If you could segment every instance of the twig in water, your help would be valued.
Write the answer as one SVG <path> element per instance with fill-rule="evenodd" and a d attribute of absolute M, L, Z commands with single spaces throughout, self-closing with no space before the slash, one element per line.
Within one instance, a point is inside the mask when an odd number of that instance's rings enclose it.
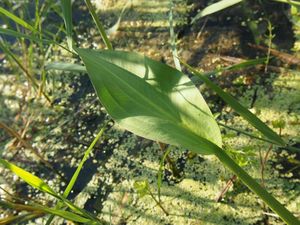
<path fill-rule="evenodd" d="M 233 184 L 237 178 L 236 174 L 235 176 L 234 174 L 227 182 L 225 186 L 218 195 L 215 200 L 216 202 L 220 202 L 223 197 L 229 189 Z"/>
<path fill-rule="evenodd" d="M 206 17 L 202 26 L 200 30 L 197 35 L 197 39 L 199 39 L 207 23 L 208 19 L 208 17 Z"/>
<path fill-rule="evenodd" d="M 4 129 L 9 135 L 15 138 L 26 148 L 30 150 L 31 150 L 32 153 L 39 158 L 40 161 L 51 170 L 55 172 L 56 174 L 60 176 L 60 178 L 66 181 L 66 180 L 63 175 L 52 166 L 49 162 L 45 160 L 41 154 L 40 154 L 36 148 L 35 148 L 25 140 L 14 130 L 2 122 L 0 120 L 0 128 Z"/>

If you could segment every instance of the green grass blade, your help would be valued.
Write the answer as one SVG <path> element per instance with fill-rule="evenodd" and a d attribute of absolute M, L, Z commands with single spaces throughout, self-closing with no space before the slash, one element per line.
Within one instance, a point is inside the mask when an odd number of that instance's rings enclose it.
<path fill-rule="evenodd" d="M 295 6 L 300 6 L 300 2 L 299 1 L 291 0 L 273 0 L 273 1 L 289 4 Z"/>
<path fill-rule="evenodd" d="M 0 200 L 0 206 L 7 208 L 10 208 L 21 211 L 28 211 L 41 213 L 47 213 L 61 217 L 68 220 L 76 222 L 85 223 L 92 222 L 91 220 L 74 213 L 68 211 L 55 209 L 42 205 L 38 204 L 26 205 L 9 202 L 4 201 Z"/>
<path fill-rule="evenodd" d="M 21 62 L 21 60 L 9 49 L 4 41 L 3 41 L 0 36 L 0 49 L 2 49 L 4 53 L 12 59 L 24 73 L 29 82 L 31 83 L 36 91 L 38 90 L 39 85 L 38 83 L 32 74 L 30 74 L 28 70 L 25 68 Z M 50 104 L 52 102 L 48 94 L 43 91 L 42 94 L 47 100 Z"/>
<path fill-rule="evenodd" d="M 98 133 L 91 144 L 90 145 L 86 151 L 83 158 L 82 159 L 76 170 L 71 179 L 63 194 L 64 197 L 67 197 L 72 189 L 76 181 L 81 170 L 83 166 L 83 165 L 88 158 L 89 155 L 91 151 L 101 136 L 103 135 L 105 128 L 103 127 Z"/>
<path fill-rule="evenodd" d="M 62 48 L 70 52 L 69 50 L 57 42 L 52 40 L 46 39 L 41 39 L 38 37 L 34 35 L 29 35 L 16 31 L 9 29 L 0 28 L 0 34 L 6 35 L 18 38 L 22 38 L 37 42 L 37 43 L 42 42 L 46 44 L 53 44 L 57 45 Z M 72 51 L 71 53 L 73 53 Z"/>
<path fill-rule="evenodd" d="M 34 27 L 37 31 L 39 29 L 40 19 L 41 19 L 39 11 L 39 0 L 35 0 L 35 18 Z"/>
<path fill-rule="evenodd" d="M 55 197 L 56 197 L 60 196 L 47 184 L 41 179 L 38 177 L 32 174 L 13 164 L 3 159 L 0 159 L 0 164 L 1 164 L 6 168 L 13 172 L 31 186 L 41 191 L 49 194 Z"/>
<path fill-rule="evenodd" d="M 271 140 L 262 138 L 250 133 L 243 130 L 238 129 L 230 126 L 228 126 L 225 124 L 218 122 L 219 125 L 227 129 L 235 131 L 236 133 L 240 133 L 249 137 L 265 142 L 272 144 L 277 144 L 277 143 Z"/>
<path fill-rule="evenodd" d="M 54 63 L 50 63 L 44 68 L 47 70 L 58 70 L 72 72 L 82 72 L 86 73 L 87 72 L 85 66 L 80 65 L 76 64 L 61 62 L 52 62 Z"/>
<path fill-rule="evenodd" d="M 103 127 L 96 136 L 93 141 L 88 148 L 85 153 L 84 156 L 81 161 L 75 172 L 72 177 L 63 194 L 63 197 L 67 198 L 73 187 L 83 166 L 84 163 L 87 159 L 90 153 L 94 146 L 102 135 L 103 135 L 105 128 L 106 127 Z M 52 220 L 53 220 L 54 216 L 50 216 L 46 223 L 46 225 L 47 225 L 51 224 Z M 62 203 L 60 201 L 57 205 L 56 209 L 58 209 L 62 207 Z"/>
<path fill-rule="evenodd" d="M 22 38 L 37 42 L 41 42 L 42 41 L 43 43 L 50 44 L 55 44 L 55 42 L 50 40 L 42 39 L 40 39 L 40 38 L 33 35 L 29 35 L 22 33 L 9 29 L 0 28 L 0 34 L 2 34 L 15 37 L 18 38 Z"/>
<path fill-rule="evenodd" d="M 203 17 L 217 12 L 234 5 L 243 1 L 244 0 L 222 0 L 208 6 L 202 10 L 192 19 L 191 23 L 193 23 L 197 20 Z"/>
<path fill-rule="evenodd" d="M 107 35 L 108 36 L 115 34 L 118 30 L 124 14 L 125 14 L 126 10 L 131 2 L 133 0 L 127 0 L 127 2 L 123 7 L 117 21 L 114 25 L 109 28 L 105 30 L 105 32 Z"/>
<path fill-rule="evenodd" d="M 111 50 L 113 49 L 112 45 L 106 34 L 106 32 L 96 13 L 92 4 L 90 0 L 85 0 L 85 2 L 94 21 L 97 27 L 104 42 L 107 48 Z"/>
<path fill-rule="evenodd" d="M 164 165 L 164 161 L 165 163 L 166 158 L 169 154 L 171 151 L 171 147 L 168 147 L 163 156 L 160 162 L 160 164 L 158 174 L 157 184 L 158 192 L 158 200 L 160 203 L 161 199 L 161 193 L 162 177 Z"/>
<path fill-rule="evenodd" d="M 41 179 L 38 177 L 11 163 L 5 160 L 1 159 L 0 160 L 0 164 L 14 173 L 31 186 L 41 191 L 49 194 L 61 201 L 68 207 L 75 212 L 90 219 L 94 221 L 99 222 L 97 218 L 95 218 L 83 209 L 81 209 L 68 200 L 63 196 L 62 196 L 57 193 L 48 185 Z"/>
<path fill-rule="evenodd" d="M 205 72 L 204 71 L 203 76 L 213 76 L 221 72 L 227 71 L 244 69 L 245 68 L 255 66 L 261 64 L 265 64 L 266 59 L 265 57 L 263 58 L 253 59 L 242 61 L 244 62 L 239 63 L 229 66 L 214 70 L 214 71 Z M 194 84 L 198 85 L 200 81 L 201 82 L 203 81 L 198 77 L 200 76 L 194 76 L 190 79 L 194 82 Z"/>
<path fill-rule="evenodd" d="M 170 4 L 169 21 L 170 39 L 171 45 L 171 49 L 173 57 L 174 64 L 176 69 L 180 71 L 182 71 L 179 59 L 178 60 L 178 55 L 176 45 L 176 34 L 175 36 L 173 21 L 174 23 L 173 17 L 174 5 L 173 0 L 170 0 Z"/>
<path fill-rule="evenodd" d="M 0 219 L 0 223 L 1 225 L 8 224 L 26 224 L 24 223 L 30 220 L 34 220 L 32 219 L 42 216 L 42 213 L 25 213 L 27 214 L 23 214 L 14 216 L 9 216 Z M 0 204 L 1 206 L 1 202 Z"/>
<path fill-rule="evenodd" d="M 222 71 L 229 70 L 235 70 L 242 69 L 247 67 L 254 66 L 260 64 L 265 64 L 267 58 L 265 57 L 263 58 L 262 58 L 246 60 L 242 62 L 226 67 L 223 69 L 222 70 Z"/>
<path fill-rule="evenodd" d="M 279 202 L 268 192 L 263 188 L 250 176 L 233 160 L 228 156 L 226 152 L 221 149 L 217 147 L 216 147 L 214 152 L 217 158 L 234 173 L 238 176 L 245 185 L 249 187 L 249 189 L 259 196 L 278 216 L 289 225 L 299 225 L 300 221 L 287 209 Z"/>
<path fill-rule="evenodd" d="M 63 17 L 65 25 L 67 36 L 67 43 L 70 51 L 74 50 L 73 49 L 73 43 L 72 32 L 73 28 L 72 19 L 72 4 L 71 0 L 61 0 L 61 5 Z"/>
<path fill-rule="evenodd" d="M 246 108 L 239 103 L 236 99 L 229 94 L 225 92 L 218 86 L 211 81 L 206 76 L 201 73 L 200 73 L 187 64 L 181 61 L 181 63 L 187 67 L 192 73 L 200 78 L 202 82 L 203 82 L 209 87 L 213 90 L 229 105 L 241 116 L 246 120 L 266 137 L 274 142 L 279 145 L 282 146 L 286 145 L 286 144 L 278 134 L 277 134 L 270 128 L 257 117 Z"/>
<path fill-rule="evenodd" d="M 82 216 L 68 211 L 57 209 L 47 208 L 49 207 L 35 205 L 34 208 L 39 209 L 37 210 L 43 211 L 45 212 L 53 215 L 58 216 L 71 221 L 83 223 L 87 223 L 92 222 L 91 220 Z"/>
<path fill-rule="evenodd" d="M 32 26 L 22 19 L 18 17 L 12 13 L 8 11 L 2 7 L 0 7 L 0 13 L 4 14 L 6 16 L 12 20 L 16 23 L 29 30 L 33 32 L 37 32 L 36 31 L 33 26 Z"/>

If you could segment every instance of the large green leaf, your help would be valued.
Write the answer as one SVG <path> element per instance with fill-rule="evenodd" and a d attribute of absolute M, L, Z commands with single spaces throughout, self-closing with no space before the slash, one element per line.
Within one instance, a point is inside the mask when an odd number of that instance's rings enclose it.
<path fill-rule="evenodd" d="M 229 7 L 234 5 L 243 1 L 244 0 L 221 0 L 208 6 L 202 10 L 193 18 L 191 23 L 193 23 L 197 20 L 203 17 L 214 13 L 222 10 Z"/>
<path fill-rule="evenodd" d="M 199 77 L 201 81 L 203 81 L 206 85 L 212 89 L 229 105 L 240 115 L 259 131 L 266 137 L 274 143 L 283 146 L 287 145 L 286 144 L 282 138 L 270 128 L 255 115 L 250 111 L 242 105 L 232 96 L 224 91 L 217 85 L 211 81 L 210 80 L 210 79 L 187 64 L 181 61 L 181 63 L 185 66 L 195 75 Z"/>
<path fill-rule="evenodd" d="M 199 91 L 192 83 L 189 78 L 177 70 L 166 65 L 135 53 L 116 51 L 98 51 L 86 49 L 75 49 L 83 60 L 88 72 L 88 73 L 100 100 L 110 115 L 124 128 L 140 136 L 157 141 L 174 145 L 189 149 L 202 154 L 212 154 L 212 148 L 222 145 L 221 137 L 219 128 L 206 103 Z"/>

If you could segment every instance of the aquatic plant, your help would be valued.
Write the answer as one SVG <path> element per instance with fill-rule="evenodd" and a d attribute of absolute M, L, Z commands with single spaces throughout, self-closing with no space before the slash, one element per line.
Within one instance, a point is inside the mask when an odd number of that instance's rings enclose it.
<path fill-rule="evenodd" d="M 50 65 L 49 68 L 77 71 L 87 71 L 102 105 L 104 106 L 108 114 L 122 127 L 139 136 L 159 142 L 176 146 L 190 150 L 198 154 L 209 155 L 214 155 L 235 174 L 276 213 L 288 224 L 294 225 L 299 224 L 298 219 L 242 169 L 229 155 L 223 148 L 221 133 L 219 127 L 206 102 L 190 78 L 182 72 L 167 65 L 144 56 L 137 53 L 113 50 L 112 45 L 106 35 L 102 25 L 95 13 L 90 0 L 85 1 L 105 44 L 109 50 L 95 50 L 78 48 L 72 37 L 72 13 L 70 0 L 63 0 L 61 3 L 67 35 L 68 51 L 81 58 L 85 66 L 66 64 L 62 62 Z M 39 178 L 28 172 L 2 159 L 0 161 L 2 165 L 9 169 L 33 187 L 53 196 L 60 202 L 56 209 L 50 209 L 44 206 L 33 205 L 29 206 L 37 213 L 47 213 L 82 223 L 99 224 L 103 222 L 84 210 L 79 208 L 66 199 L 76 180 L 84 162 L 92 148 L 90 147 L 87 152 L 63 195 L 56 193 L 52 188 Z M 220 69 L 207 74 L 200 73 L 184 62 L 180 61 L 186 68 L 222 98 L 225 102 L 264 136 L 263 140 L 278 146 L 296 150 L 291 147 L 277 134 L 256 116 L 231 96 L 210 80 L 208 76 L 220 71 Z M 52 42 L 46 36 L 30 26 L 26 22 L 5 10 L 1 9 L 3 14 L 34 33 L 31 37 L 24 34 L 6 29 L 0 29 L 2 33 L 41 42 Z M 230 68 L 223 68 L 227 70 L 247 66 L 254 62 L 250 61 Z M 135 185 L 143 193 L 149 191 L 148 185 L 144 181 L 142 190 L 139 185 Z M 92 147 L 104 131 L 102 130 L 91 145 Z M 73 212 L 63 210 L 65 206 Z M 240 2 L 234 0 L 234 4 Z M 17 207 L 15 204 L 10 207 Z M 52 217 L 48 221 L 49 225 Z M 52 43 L 57 44 L 54 40 Z"/>

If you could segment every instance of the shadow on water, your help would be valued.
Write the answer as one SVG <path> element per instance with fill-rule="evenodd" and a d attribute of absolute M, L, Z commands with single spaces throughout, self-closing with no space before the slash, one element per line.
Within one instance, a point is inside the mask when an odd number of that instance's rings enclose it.
<path fill-rule="evenodd" d="M 248 219 L 255 219 L 256 217 L 246 216 L 244 215 L 238 216 L 234 213 L 230 214 L 222 210 L 222 202 L 217 206 L 214 200 L 199 196 L 175 186 L 173 186 L 166 193 L 162 193 L 162 198 L 165 199 L 161 202 L 166 208 L 170 216 L 181 217 L 191 220 L 203 221 L 213 223 L 220 223 L 220 218 L 222 218 L 225 225 L 228 220 L 228 224 L 236 222 L 240 224 L 250 224 L 244 221 Z M 154 211 L 160 210 L 154 201 L 150 204 L 141 208 L 131 204 L 132 203 L 127 204 L 117 200 L 109 197 L 107 200 L 108 202 L 113 204 L 115 206 L 110 210 L 112 210 L 110 215 L 114 218 L 122 217 L 122 215 L 115 213 L 119 211 L 117 207 L 120 207 L 129 214 L 133 216 L 141 217 L 144 219 L 160 224 L 168 224 L 169 219 L 161 212 L 157 212 L 161 215 L 156 217 L 153 213 L 153 208 L 158 208 Z M 260 206 L 247 205 L 247 204 L 226 203 L 227 206 L 231 207 L 236 210 L 241 207 L 251 209 L 255 208 L 260 209 Z M 183 200 L 187 202 L 192 202 L 192 206 L 186 207 L 182 201 L 180 205 L 172 204 L 175 199 L 179 199 Z M 124 189 L 113 193 L 126 193 L 130 195 L 135 195 L 135 193 L 127 189 Z M 110 214 L 105 211 L 101 214 Z M 143 199 L 139 199 L 138 201 L 143 201 Z M 214 216 L 211 215 L 212 211 L 213 211 Z"/>

